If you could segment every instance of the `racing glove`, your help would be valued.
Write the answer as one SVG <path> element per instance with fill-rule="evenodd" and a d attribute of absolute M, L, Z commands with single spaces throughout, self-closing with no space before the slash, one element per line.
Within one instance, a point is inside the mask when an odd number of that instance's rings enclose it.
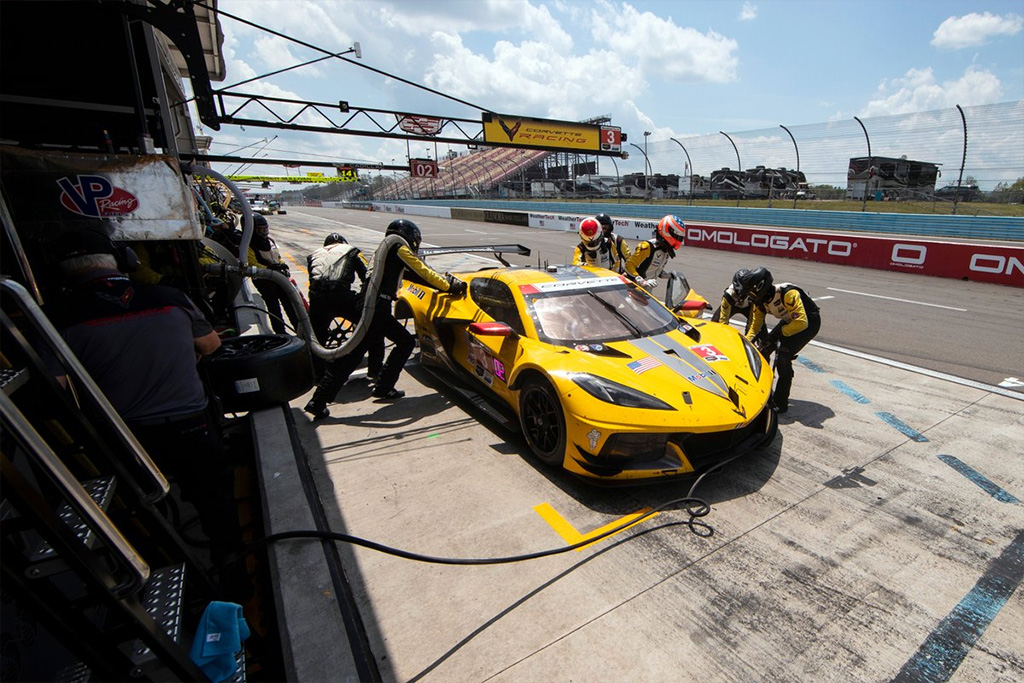
<path fill-rule="evenodd" d="M 454 296 L 461 296 L 465 294 L 467 287 L 466 282 L 446 272 L 445 277 L 448 282 L 448 293 Z"/>
<path fill-rule="evenodd" d="M 658 281 L 657 279 L 648 279 L 643 281 L 642 286 L 648 290 L 652 290 L 657 287 Z"/>

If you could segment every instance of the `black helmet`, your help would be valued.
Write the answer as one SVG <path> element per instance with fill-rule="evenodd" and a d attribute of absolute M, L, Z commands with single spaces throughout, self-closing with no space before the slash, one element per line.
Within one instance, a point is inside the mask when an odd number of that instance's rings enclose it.
<path fill-rule="evenodd" d="M 254 229 L 259 228 L 269 228 L 268 220 L 261 214 L 257 213 L 253 213 L 252 220 L 252 224 Z"/>
<path fill-rule="evenodd" d="M 612 232 L 614 228 L 612 219 L 607 213 L 601 213 L 594 217 L 600 224 L 603 231 L 606 236 Z"/>
<path fill-rule="evenodd" d="M 326 237 L 322 246 L 326 247 L 332 244 L 347 244 L 347 240 L 339 233 L 333 232 Z"/>
<path fill-rule="evenodd" d="M 762 305 L 768 302 L 774 295 L 774 287 L 773 278 L 769 270 L 763 267 L 758 267 L 748 272 L 741 280 L 744 290 L 755 304 Z"/>
<path fill-rule="evenodd" d="M 734 275 L 732 281 L 732 290 L 737 299 L 740 300 L 746 297 L 748 293 L 746 289 L 745 279 L 748 275 L 750 271 L 747 269 L 739 269 Z"/>
<path fill-rule="evenodd" d="M 420 230 L 416 224 L 409 220 L 405 219 L 396 219 L 389 224 L 384 235 L 398 235 L 407 241 L 410 248 L 414 251 L 418 250 L 421 240 L 421 235 Z"/>

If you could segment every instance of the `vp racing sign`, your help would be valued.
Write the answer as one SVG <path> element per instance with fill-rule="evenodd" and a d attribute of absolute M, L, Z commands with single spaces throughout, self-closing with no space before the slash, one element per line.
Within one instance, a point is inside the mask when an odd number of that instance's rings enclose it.
<path fill-rule="evenodd" d="M 201 239 L 204 230 L 197 217 L 195 202 L 176 158 L 166 155 L 126 155 L 74 153 L 30 150 L 0 145 L 0 170 L 4 186 L 8 192 L 10 209 L 19 228 L 44 240 L 63 231 L 79 227 L 95 229 L 101 221 L 114 240 L 160 240 Z"/>
<path fill-rule="evenodd" d="M 65 209 L 82 216 L 98 218 L 128 216 L 139 207 L 139 199 L 123 188 L 115 186 L 107 177 L 96 175 L 78 175 L 73 178 L 66 176 L 55 181 L 62 191 L 59 201 Z"/>

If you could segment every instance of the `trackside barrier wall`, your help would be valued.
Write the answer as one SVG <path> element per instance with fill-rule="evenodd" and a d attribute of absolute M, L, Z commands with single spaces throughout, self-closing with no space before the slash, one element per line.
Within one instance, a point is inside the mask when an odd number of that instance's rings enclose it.
<path fill-rule="evenodd" d="M 1024 246 L 953 242 L 912 238 L 818 232 L 796 228 L 781 230 L 766 227 L 694 222 L 685 220 L 687 247 L 706 248 L 853 266 L 1024 287 Z M 594 213 L 544 213 L 460 207 L 448 209 L 449 218 L 518 225 L 562 231 L 575 231 L 580 221 Z M 629 240 L 649 239 L 652 235 L 658 220 L 614 217 L 617 233 Z M 371 210 L 410 215 L 444 216 L 431 206 L 375 202 L 366 207 Z M 356 208 L 350 203 L 345 208 Z"/>
<path fill-rule="evenodd" d="M 843 232 L 897 234 L 918 237 L 942 237 L 959 239 L 1024 241 L 1024 218 L 1005 216 L 940 215 L 829 211 L 810 209 L 711 207 L 661 204 L 657 205 L 641 205 L 576 202 L 546 202 L 459 200 L 458 206 L 492 211 L 541 212 L 553 214 L 592 215 L 602 211 L 618 217 L 656 220 L 667 214 L 679 215 L 686 223 L 718 223 L 803 230 L 831 230 Z M 451 200 L 417 200 L 386 203 L 390 205 L 415 206 L 452 206 Z"/>

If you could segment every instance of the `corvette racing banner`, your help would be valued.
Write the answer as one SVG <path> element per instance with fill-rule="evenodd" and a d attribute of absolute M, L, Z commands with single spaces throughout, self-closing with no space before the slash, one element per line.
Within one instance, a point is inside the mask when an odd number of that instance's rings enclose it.
<path fill-rule="evenodd" d="M 496 114 L 486 112 L 482 114 L 484 141 L 490 143 L 514 144 L 521 147 L 555 148 L 596 152 L 601 150 L 600 126 L 563 121 L 529 118 Z"/>

